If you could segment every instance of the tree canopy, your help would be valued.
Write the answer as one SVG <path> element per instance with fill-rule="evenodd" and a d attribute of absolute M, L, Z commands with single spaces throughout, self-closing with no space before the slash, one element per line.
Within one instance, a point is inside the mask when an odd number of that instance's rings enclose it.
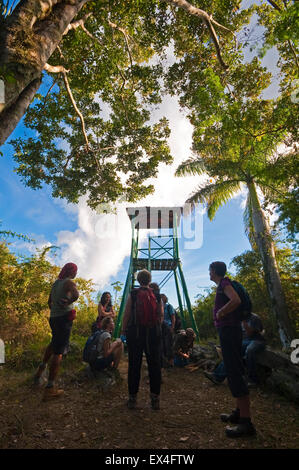
<path fill-rule="evenodd" d="M 227 2 L 217 1 L 212 3 L 196 1 L 191 4 L 184 0 L 152 1 L 143 0 L 112 2 L 106 0 L 73 2 L 71 6 L 64 1 L 54 2 L 49 10 L 43 3 L 22 0 L 10 13 L 2 7 L 1 21 L 3 28 L 1 37 L 3 44 L 0 54 L 3 64 L 0 72 L 6 81 L 6 105 L 0 116 L 7 120 L 6 129 L 13 123 L 12 115 L 19 118 L 16 108 L 24 93 L 30 95 L 28 87 L 37 87 L 34 81 L 44 79 L 40 94 L 35 92 L 29 98 L 36 98 L 25 117 L 25 125 L 32 130 L 27 138 L 13 141 L 18 173 L 26 184 L 34 188 L 40 188 L 44 182 L 52 186 L 54 197 L 63 197 L 75 203 L 81 195 L 88 194 L 89 203 L 93 208 L 100 202 L 117 199 L 122 195 L 132 202 L 153 191 L 153 186 L 145 182 L 150 178 L 156 176 L 159 164 L 172 162 L 167 142 L 169 130 L 166 119 L 151 122 L 151 109 L 160 103 L 165 89 L 165 78 L 181 76 L 177 84 L 192 84 L 196 89 L 203 70 L 210 79 L 211 92 L 216 86 L 214 71 L 220 72 L 229 81 L 230 74 L 239 74 L 239 82 L 246 81 L 252 70 L 244 70 L 240 55 L 242 44 L 236 42 L 236 35 L 249 21 L 255 8 L 241 9 L 239 0 Z M 197 97 L 205 107 L 204 94 L 210 91 L 197 89 Z M 169 54 L 173 55 L 176 64 L 169 67 Z M 184 91 L 184 86 L 175 90 L 180 96 Z M 167 92 L 175 87 L 171 86 L 166 86 Z M 23 100 L 23 108 L 29 104 Z M 54 23 L 60 17 L 60 24 Z M 251 88 L 255 88 L 251 79 Z"/>

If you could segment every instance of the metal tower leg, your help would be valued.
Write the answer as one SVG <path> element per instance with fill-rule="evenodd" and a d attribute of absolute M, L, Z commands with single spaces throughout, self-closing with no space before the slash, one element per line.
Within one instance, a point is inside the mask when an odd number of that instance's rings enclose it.
<path fill-rule="evenodd" d="M 181 295 L 179 287 L 178 278 L 176 270 L 174 270 L 174 276 L 176 288 L 178 301 L 179 304 L 180 314 L 182 320 L 183 328 L 186 329 L 186 322 L 183 308 Z"/>
<path fill-rule="evenodd" d="M 183 291 L 186 301 L 189 314 L 191 320 L 192 326 L 196 334 L 197 338 L 198 340 L 199 338 L 199 334 L 197 326 L 195 320 L 192 310 L 191 303 L 189 297 L 186 283 L 184 277 L 181 265 L 181 262 L 178 263 L 178 268 L 182 285 Z"/>

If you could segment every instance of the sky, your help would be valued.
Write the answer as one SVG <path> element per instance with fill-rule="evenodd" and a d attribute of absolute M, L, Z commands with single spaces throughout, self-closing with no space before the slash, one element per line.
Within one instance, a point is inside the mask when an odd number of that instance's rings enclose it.
<path fill-rule="evenodd" d="M 0 148 L 4 155 L 0 160 L 0 219 L 2 223 L 1 229 L 24 234 L 35 240 L 35 244 L 22 241 L 10 240 L 12 249 L 21 254 L 28 254 L 38 248 L 53 245 L 59 248 L 51 253 L 51 260 L 60 266 L 67 262 L 75 262 L 78 266 L 78 276 L 93 280 L 95 289 L 113 291 L 111 284 L 116 281 L 125 282 L 128 268 L 131 244 L 131 232 L 130 223 L 123 203 L 118 209 L 117 216 L 94 213 L 88 206 L 82 197 L 77 205 L 70 204 L 63 200 L 52 198 L 50 188 L 45 186 L 40 190 L 33 190 L 24 186 L 14 171 L 13 150 L 11 145 L 7 144 Z M 243 211 L 246 192 L 242 190 L 239 195 L 219 209 L 213 221 L 209 221 L 206 214 L 199 209 L 194 228 L 196 232 L 187 234 L 188 220 L 184 220 L 183 225 L 182 236 L 179 241 L 180 256 L 191 302 L 194 303 L 197 295 L 205 293 L 212 285 L 208 273 L 209 264 L 213 261 L 220 260 L 229 265 L 233 257 L 249 249 L 250 245 L 244 233 L 243 218 Z M 175 97 L 166 96 L 159 108 L 151 118 L 156 120 L 163 116 L 169 119 L 171 131 L 169 143 L 174 160 L 172 165 L 160 165 L 158 177 L 154 180 L 155 193 L 138 202 L 135 206 L 183 206 L 184 202 L 201 181 L 200 176 L 179 178 L 173 176 L 177 166 L 191 155 L 192 127 L 180 109 Z M 173 306 L 178 307 L 173 277 L 163 288 Z M 8 140 L 25 136 L 28 132 L 21 121 Z M 263 62 L 275 72 L 273 66 L 277 62 L 275 51 L 269 51 Z M 274 97 L 277 90 L 275 79 L 265 94 L 266 98 Z M 153 281 L 160 282 L 161 274 L 153 272 Z M 146 243 L 147 231 L 141 231 L 142 243 Z"/>

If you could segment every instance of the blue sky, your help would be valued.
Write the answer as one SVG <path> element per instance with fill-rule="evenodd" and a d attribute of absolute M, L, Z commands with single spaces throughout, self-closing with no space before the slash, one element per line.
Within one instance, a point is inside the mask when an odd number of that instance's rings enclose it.
<path fill-rule="evenodd" d="M 99 238 L 99 227 L 106 223 L 101 215 L 93 214 L 82 199 L 77 207 L 64 201 L 52 199 L 51 188 L 45 187 L 40 190 L 33 190 L 24 186 L 14 171 L 13 150 L 11 145 L 6 144 L 1 149 L 4 155 L 0 160 L 0 218 L 3 230 L 10 230 L 27 235 L 35 239 L 38 247 L 52 244 L 60 247 L 55 262 L 60 265 L 68 261 L 77 262 L 79 269 L 78 275 L 93 279 L 97 288 L 101 290 L 111 290 L 111 283 L 117 280 L 124 282 L 127 274 L 131 238 L 129 222 L 123 210 L 119 220 L 120 234 L 114 239 Z M 186 240 L 180 239 L 180 253 L 191 302 L 193 302 L 197 294 L 204 293 L 204 289 L 212 286 L 208 273 L 208 266 L 212 261 L 221 260 L 229 264 L 233 257 L 251 248 L 244 233 L 242 201 L 244 203 L 244 193 L 229 202 L 218 211 L 213 221 L 209 221 L 206 215 L 203 216 L 203 242 L 200 248 L 187 250 L 184 246 Z M 157 189 L 155 194 L 143 201 L 139 201 L 137 205 L 167 206 L 182 205 L 199 181 L 199 177 L 175 178 L 174 172 L 179 163 L 190 156 L 190 149 L 192 138 L 192 127 L 180 111 L 174 98 L 165 97 L 159 111 L 154 113 L 153 120 L 165 115 L 169 119 L 172 132 L 169 142 L 175 162 L 171 167 L 161 166 L 158 178 L 154 183 Z M 173 279 L 163 288 L 175 308 L 177 303 Z M 18 252 L 26 254 L 34 247 L 22 242 L 14 242 L 12 248 Z M 275 72 L 273 67 L 277 60 L 275 51 L 270 51 L 263 61 Z M 22 121 L 8 140 L 28 134 Z M 264 96 L 268 98 L 275 96 L 277 89 L 275 80 Z M 159 281 L 160 276 L 153 274 L 153 280 Z"/>

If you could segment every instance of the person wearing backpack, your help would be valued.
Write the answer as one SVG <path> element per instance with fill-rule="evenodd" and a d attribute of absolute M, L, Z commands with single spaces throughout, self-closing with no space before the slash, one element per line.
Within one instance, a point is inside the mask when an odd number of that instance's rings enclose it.
<path fill-rule="evenodd" d="M 137 404 L 137 397 L 139 386 L 143 353 L 145 353 L 148 366 L 150 388 L 151 408 L 157 411 L 160 407 L 161 369 L 161 323 L 163 320 L 163 303 L 157 299 L 153 291 L 149 286 L 151 279 L 150 271 L 143 270 L 138 273 L 137 277 L 140 287 L 132 290 L 128 297 L 124 315 L 121 334 L 126 336 L 128 351 L 128 386 L 129 398 L 127 403 L 128 409 L 135 409 Z"/>
<path fill-rule="evenodd" d="M 73 303 L 78 299 L 79 295 L 75 284 L 73 281 L 77 274 L 77 266 L 73 263 L 67 263 L 62 269 L 57 279 L 52 286 L 48 301 L 50 312 L 50 317 L 49 322 L 52 332 L 52 339 L 44 354 L 43 361 L 39 366 L 34 378 L 34 384 L 39 385 L 44 372 L 50 359 L 51 359 L 48 383 L 45 389 L 43 397 L 43 401 L 47 401 L 58 398 L 65 392 L 61 389 L 57 389 L 54 384 L 58 373 L 63 354 L 67 350 L 71 331 L 76 312 L 73 308 Z"/>
<path fill-rule="evenodd" d="M 243 376 L 244 374 L 244 367 L 242 357 L 242 333 L 241 322 L 243 311 L 247 307 L 244 300 L 244 308 L 243 310 L 241 298 L 243 294 L 239 295 L 233 286 L 231 280 L 225 276 L 227 268 L 225 263 L 217 261 L 210 264 L 209 268 L 210 278 L 217 285 L 213 316 L 215 325 L 218 331 L 224 364 L 227 376 L 228 384 L 233 397 L 236 398 L 236 409 L 230 414 L 222 414 L 220 417 L 223 422 L 227 422 L 237 425 L 235 426 L 226 428 L 226 435 L 230 437 L 253 436 L 256 432 L 255 428 L 251 421 L 249 391 Z"/>
<path fill-rule="evenodd" d="M 114 322 L 112 317 L 105 317 L 101 322 L 102 329 L 97 331 L 88 339 L 83 352 L 83 360 L 89 363 L 93 371 L 100 371 L 110 367 L 117 369 L 119 365 L 123 351 L 123 344 L 120 338 L 111 343 L 111 339 L 114 328 Z"/>

